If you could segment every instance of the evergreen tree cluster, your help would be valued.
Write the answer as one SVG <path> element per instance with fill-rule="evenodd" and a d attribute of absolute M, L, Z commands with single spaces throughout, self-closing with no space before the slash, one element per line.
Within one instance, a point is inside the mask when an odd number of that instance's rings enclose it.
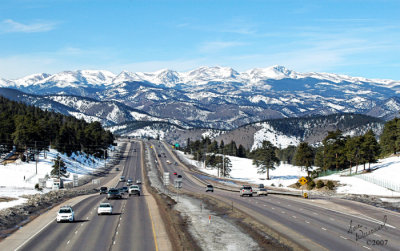
<path fill-rule="evenodd" d="M 195 159 L 204 161 L 205 153 L 210 153 L 227 155 L 232 156 L 240 157 L 244 158 L 248 155 L 248 151 L 241 145 L 237 146 L 235 141 L 231 141 L 229 144 L 225 144 L 223 140 L 219 143 L 215 140 L 211 141 L 210 137 L 206 137 L 201 140 L 191 141 L 188 137 L 187 142 L 185 150 L 184 148 L 185 153 L 189 153 L 193 154 Z"/>
<path fill-rule="evenodd" d="M 328 135 L 324 138 L 322 146 L 315 148 L 312 147 L 305 142 L 303 142 L 298 146 L 294 155 L 294 164 L 297 166 L 304 167 L 308 172 L 312 165 L 320 167 L 322 171 L 333 170 L 337 171 L 341 170 L 362 164 L 364 165 L 364 171 L 366 164 L 375 163 L 380 155 L 381 151 L 381 147 L 376 139 L 376 137 L 372 130 L 370 130 L 366 133 L 364 135 L 351 137 L 349 136 L 343 136 L 341 130 L 328 132 Z"/>
<path fill-rule="evenodd" d="M 385 125 L 380 139 L 380 143 L 383 155 L 395 154 L 399 152 L 400 150 L 400 118 L 396 118 L 387 122 Z"/>
<path fill-rule="evenodd" d="M 112 133 L 104 130 L 99 122 L 86 123 L 83 119 L 79 120 L 71 116 L 67 116 L 57 113 L 48 111 L 44 111 L 37 107 L 32 106 L 28 106 L 22 103 L 12 101 L 0 96 L 0 145 L 8 151 L 14 146 L 21 150 L 34 149 L 42 150 L 48 148 L 50 145 L 60 152 L 70 154 L 76 151 L 81 151 L 98 156 L 102 156 L 104 149 L 114 142 L 114 137 Z"/>

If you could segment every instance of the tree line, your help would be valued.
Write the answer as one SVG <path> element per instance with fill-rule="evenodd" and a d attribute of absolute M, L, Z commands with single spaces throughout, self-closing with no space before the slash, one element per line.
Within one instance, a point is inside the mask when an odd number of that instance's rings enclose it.
<path fill-rule="evenodd" d="M 222 158 L 216 158 L 213 154 L 219 154 L 251 158 L 258 169 L 258 173 L 266 173 L 269 180 L 269 171 L 274 169 L 281 162 L 285 162 L 305 169 L 310 177 L 311 173 L 311 167 L 315 166 L 319 167 L 319 171 L 338 171 L 350 168 L 349 172 L 353 171 L 350 167 L 357 166 L 356 172 L 358 172 L 358 166 L 362 165 L 365 171 L 367 163 L 369 171 L 371 163 L 376 163 L 379 158 L 394 154 L 400 151 L 400 119 L 396 118 L 385 124 L 379 143 L 373 131 L 369 130 L 362 135 L 356 136 L 346 136 L 339 130 L 329 132 L 320 145 L 316 146 L 312 146 L 306 142 L 302 142 L 297 146 L 289 146 L 283 149 L 278 148 L 268 141 L 263 141 L 261 147 L 252 151 L 247 150 L 240 144 L 238 148 L 234 140 L 227 144 L 206 138 L 202 138 L 202 140 L 191 141 L 188 139 L 185 152 L 192 154 L 194 159 L 214 163 L 210 166 L 218 166 L 223 162 Z"/>
<path fill-rule="evenodd" d="M 14 146 L 20 151 L 24 151 L 30 149 L 44 150 L 50 146 L 59 151 L 69 155 L 73 152 L 80 151 L 98 156 L 103 156 L 105 147 L 106 148 L 114 142 L 114 135 L 109 131 L 104 130 L 99 122 L 88 123 L 82 119 L 77 119 L 73 117 L 50 111 L 45 111 L 33 106 L 29 106 L 19 102 L 12 101 L 0 96 L 0 144 L 3 150 L 8 151 Z"/>

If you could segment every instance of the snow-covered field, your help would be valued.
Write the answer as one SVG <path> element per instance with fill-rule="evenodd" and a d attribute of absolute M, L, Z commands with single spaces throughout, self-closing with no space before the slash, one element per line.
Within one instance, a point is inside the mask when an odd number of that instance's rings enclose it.
<path fill-rule="evenodd" d="M 349 173 L 349 169 L 343 171 L 342 175 L 338 174 L 323 177 L 320 179 L 329 180 L 334 180 L 339 181 L 340 185 L 337 189 L 337 193 L 348 194 L 362 194 L 384 196 L 400 196 L 400 191 L 396 192 L 382 186 L 393 185 L 400 188 L 400 157 L 389 157 L 391 158 L 382 159 L 377 163 L 370 165 L 373 172 L 361 175 L 367 176 L 367 180 L 374 180 L 378 185 L 364 180 L 355 176 L 343 176 Z M 277 166 L 275 170 L 270 170 L 270 180 L 266 180 L 266 173 L 262 174 L 257 172 L 257 167 L 253 165 L 251 159 L 241 158 L 229 156 L 232 164 L 230 178 L 233 179 L 255 184 L 273 185 L 277 187 L 286 187 L 297 182 L 300 177 L 307 175 L 306 171 L 299 167 L 288 164 L 282 164 Z M 193 165 L 198 167 L 201 171 L 217 176 L 217 169 L 204 168 L 204 164 L 190 159 L 190 156 L 186 155 L 184 157 Z M 363 170 L 363 166 L 358 166 L 359 173 Z M 357 169 L 353 166 L 352 173 Z M 180 155 L 184 155 L 183 152 L 179 152 Z"/>
<path fill-rule="evenodd" d="M 43 152 L 41 152 L 37 166 L 37 175 L 36 172 L 36 163 L 34 160 L 27 163 L 19 161 L 5 165 L 0 165 L 0 197 L 8 197 L 16 199 L 8 202 L 0 202 L 0 209 L 24 203 L 26 199 L 19 196 L 39 193 L 41 193 L 33 188 L 37 184 L 39 178 L 43 178 L 51 172 L 54 159 L 59 155 L 66 165 L 70 176 L 64 180 L 67 182 L 72 180 L 73 174 L 76 174 L 81 177 L 92 172 L 101 167 L 104 167 L 104 160 L 85 155 L 86 154 L 73 154 L 69 157 L 59 153 L 53 149 L 46 153 L 47 157 L 45 159 Z M 49 189 L 44 189 L 42 193 L 49 191 Z"/>

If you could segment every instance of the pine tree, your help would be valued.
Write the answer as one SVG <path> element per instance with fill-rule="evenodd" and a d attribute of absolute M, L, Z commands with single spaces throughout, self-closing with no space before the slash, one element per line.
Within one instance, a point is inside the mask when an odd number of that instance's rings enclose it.
<path fill-rule="evenodd" d="M 400 132 L 400 126 L 399 128 L 400 119 L 396 118 L 392 120 L 385 123 L 384 128 L 382 134 L 380 138 L 380 145 L 382 150 L 382 154 L 387 155 L 391 153 L 395 155 L 399 148 Z"/>
<path fill-rule="evenodd" d="M 279 164 L 279 160 L 276 156 L 276 147 L 272 145 L 272 143 L 268 141 L 263 141 L 262 143 L 262 147 L 255 150 L 253 156 L 253 164 L 255 164 L 258 168 L 258 173 L 267 173 L 267 180 L 269 180 L 270 179 L 269 174 L 269 170 L 271 170 L 275 169 L 275 164 Z"/>
<path fill-rule="evenodd" d="M 299 146 L 298 146 L 294 156 L 294 164 L 298 166 L 303 167 L 305 168 L 307 172 L 307 176 L 311 175 L 310 174 L 309 170 L 311 167 L 313 163 L 314 155 L 313 150 L 311 146 L 309 146 L 307 142 L 301 142 Z"/>
<path fill-rule="evenodd" d="M 372 130 L 369 130 L 364 136 L 364 141 L 362 145 L 363 150 L 364 148 L 365 154 L 365 158 L 369 165 L 369 169 L 370 169 L 370 165 L 371 163 L 375 163 L 377 162 L 377 158 L 380 153 L 380 147 L 375 137 L 375 135 Z"/>
<path fill-rule="evenodd" d="M 56 159 L 52 160 L 54 161 L 53 168 L 51 171 L 51 175 L 56 176 L 60 178 L 60 176 L 64 177 L 68 177 L 69 175 L 67 172 L 67 168 L 65 163 L 58 154 L 56 158 Z"/>

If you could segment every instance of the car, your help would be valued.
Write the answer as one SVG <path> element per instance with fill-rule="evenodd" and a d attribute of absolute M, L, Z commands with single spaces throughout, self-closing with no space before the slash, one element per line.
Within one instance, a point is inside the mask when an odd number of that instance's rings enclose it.
<path fill-rule="evenodd" d="M 240 190 L 240 196 L 242 197 L 246 195 L 250 196 L 251 198 L 253 195 L 253 190 L 251 186 L 247 185 L 243 185 Z"/>
<path fill-rule="evenodd" d="M 122 196 L 119 189 L 117 188 L 111 188 L 108 190 L 107 197 L 108 200 L 113 199 L 121 199 L 122 197 Z"/>
<path fill-rule="evenodd" d="M 107 194 L 108 190 L 107 187 L 100 187 L 100 194 Z"/>
<path fill-rule="evenodd" d="M 62 206 L 59 210 L 57 214 L 57 215 L 56 219 L 57 223 L 62 222 L 73 222 L 75 218 L 74 212 L 71 206 Z"/>
<path fill-rule="evenodd" d="M 121 194 L 128 193 L 128 188 L 129 187 L 125 186 L 118 189 L 120 189 L 120 192 Z"/>
<path fill-rule="evenodd" d="M 268 192 L 266 188 L 259 188 L 259 190 L 257 192 L 257 196 L 263 196 L 261 195 L 267 196 L 268 194 Z"/>
<path fill-rule="evenodd" d="M 167 165 L 168 164 L 171 164 L 172 162 L 170 160 L 166 160 Z"/>
<path fill-rule="evenodd" d="M 206 192 L 213 192 L 213 186 L 210 184 L 209 183 L 206 187 Z"/>
<path fill-rule="evenodd" d="M 137 195 L 140 196 L 140 191 L 141 193 L 140 187 L 137 185 L 133 185 L 129 187 L 129 196 L 133 195 Z"/>
<path fill-rule="evenodd" d="M 127 182 L 127 186 L 129 186 L 133 184 L 133 180 L 132 179 L 128 179 Z"/>
<path fill-rule="evenodd" d="M 98 215 L 107 214 L 112 214 L 113 210 L 113 208 L 111 204 L 109 203 L 100 203 L 100 204 L 97 211 Z"/>
<path fill-rule="evenodd" d="M 125 182 L 125 176 L 121 176 L 119 180 L 121 182 Z"/>
<path fill-rule="evenodd" d="M 140 179 L 137 179 L 136 182 L 136 184 L 141 184 L 142 183 Z"/>
<path fill-rule="evenodd" d="M 174 172 L 173 175 L 177 175 L 177 172 Z"/>

